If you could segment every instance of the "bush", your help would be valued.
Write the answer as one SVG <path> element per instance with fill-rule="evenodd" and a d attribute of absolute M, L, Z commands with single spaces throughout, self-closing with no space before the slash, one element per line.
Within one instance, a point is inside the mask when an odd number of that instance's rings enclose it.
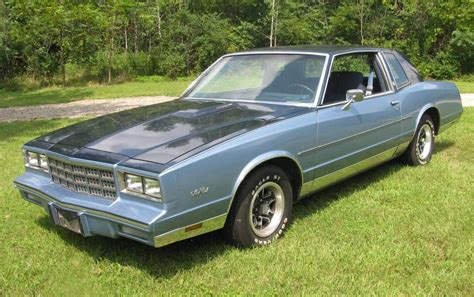
<path fill-rule="evenodd" d="M 154 74 L 150 56 L 148 53 L 141 52 L 137 53 L 128 53 L 128 52 L 116 54 L 109 58 L 109 52 L 103 51 L 98 53 L 94 62 L 90 67 L 90 74 L 101 82 L 108 82 L 108 72 L 110 67 L 111 69 L 112 77 L 114 82 L 121 82 L 130 80 L 136 76 L 145 76 Z"/>
<path fill-rule="evenodd" d="M 24 75 L 20 76 L 17 76 L 12 78 L 8 78 L 0 82 L 0 89 L 3 89 L 7 91 L 26 91 L 33 90 L 41 88 L 45 84 L 41 81 L 35 80 L 28 76 Z"/>
<path fill-rule="evenodd" d="M 460 69 L 462 73 L 471 73 L 474 69 L 474 31 L 470 30 L 461 31 L 457 30 L 453 32 L 453 36 L 450 42 L 450 45 L 453 50 L 452 51 L 454 55 L 460 63 Z"/>
<path fill-rule="evenodd" d="M 439 79 L 452 79 L 458 75 L 460 66 L 457 60 L 453 56 L 450 52 L 439 52 L 434 59 L 430 59 L 426 62 L 424 61 L 420 63 L 418 68 L 423 75 L 430 78 Z"/>
<path fill-rule="evenodd" d="M 184 56 L 179 54 L 175 52 L 173 52 L 163 56 L 163 58 L 162 63 L 161 63 L 164 74 L 168 77 L 172 79 L 188 74 L 186 70 L 186 61 Z"/>
<path fill-rule="evenodd" d="M 133 76 L 137 76 L 141 75 L 142 76 L 151 75 L 153 74 L 152 69 L 150 63 L 150 56 L 148 53 L 142 52 L 137 52 L 139 53 L 128 54 L 129 71 L 129 75 Z"/>

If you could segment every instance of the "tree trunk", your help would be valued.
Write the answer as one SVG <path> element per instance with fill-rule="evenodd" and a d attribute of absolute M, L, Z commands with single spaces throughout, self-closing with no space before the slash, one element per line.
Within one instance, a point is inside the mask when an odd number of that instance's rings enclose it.
<path fill-rule="evenodd" d="M 107 79 L 108 84 L 110 84 L 112 80 L 112 66 L 113 48 L 113 44 L 114 40 L 113 35 L 110 38 L 110 45 L 109 43 L 110 49 L 109 47 L 107 56 L 108 64 L 107 70 L 108 74 L 108 81 Z M 110 33 L 112 34 L 114 33 Z"/>
<path fill-rule="evenodd" d="M 384 13 L 382 19 L 382 26 L 381 24 L 380 29 L 379 38 L 381 39 L 383 38 L 383 34 L 385 25 L 386 17 L 388 8 L 386 7 L 385 6 Z"/>
<path fill-rule="evenodd" d="M 62 56 L 61 59 L 61 65 L 62 81 L 62 86 L 65 87 L 66 87 L 66 71 L 64 58 L 62 53 L 61 55 Z"/>
<path fill-rule="evenodd" d="M 271 24 L 269 40 L 269 46 L 272 47 L 273 45 L 274 24 L 275 8 L 275 0 L 272 0 L 271 15 Z"/>
<path fill-rule="evenodd" d="M 325 0 L 321 0 L 323 1 L 320 1 L 320 5 L 322 6 L 323 15 L 324 25 L 326 29 L 328 26 L 328 20 L 326 8 L 326 4 Z"/>
<path fill-rule="evenodd" d="M 279 10 L 275 9 L 275 15 L 274 32 L 273 31 L 274 38 L 274 42 L 273 46 L 276 47 L 277 45 L 277 32 L 278 16 L 278 11 Z"/>
<path fill-rule="evenodd" d="M 127 28 L 125 28 L 124 31 L 125 47 L 125 52 L 128 52 L 128 35 Z"/>
<path fill-rule="evenodd" d="M 112 59 L 114 55 L 115 46 L 114 45 L 114 33 L 116 17 L 115 13 L 114 11 L 112 18 L 112 25 L 110 29 L 109 27 L 109 34 L 110 34 L 108 39 L 109 43 L 108 54 L 108 70 L 107 68 L 108 76 L 108 84 L 111 84 L 112 80 Z"/>
<path fill-rule="evenodd" d="M 158 35 L 160 38 L 160 40 L 162 36 L 161 31 L 161 24 L 162 16 L 161 16 L 159 0 L 157 0 L 157 23 Z"/>
<path fill-rule="evenodd" d="M 136 15 L 135 14 L 134 21 L 134 51 L 136 55 L 138 52 L 138 27 L 136 17 Z"/>
<path fill-rule="evenodd" d="M 363 32 L 364 20 L 364 0 L 360 0 L 359 9 L 359 15 L 360 25 L 360 29 L 361 45 L 364 45 L 364 36 Z"/>
<path fill-rule="evenodd" d="M 60 39 L 61 37 L 61 41 L 60 58 L 60 63 L 62 78 L 62 87 L 66 87 L 66 73 L 65 62 L 64 45 L 64 41 L 63 32 L 61 29 Z"/>
<path fill-rule="evenodd" d="M 111 32 L 110 43 L 110 47 L 108 51 L 108 70 L 107 68 L 108 76 L 108 84 L 111 84 L 112 78 L 112 63 L 113 51 L 114 43 L 113 32 Z"/>

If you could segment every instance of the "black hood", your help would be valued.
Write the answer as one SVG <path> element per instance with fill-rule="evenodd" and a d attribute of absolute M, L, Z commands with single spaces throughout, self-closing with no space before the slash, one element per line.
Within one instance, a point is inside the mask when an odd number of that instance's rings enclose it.
<path fill-rule="evenodd" d="M 246 132 L 285 118 L 306 112 L 307 108 L 265 104 L 220 102 L 188 100 L 174 100 L 168 102 L 115 113 L 88 120 L 53 132 L 36 139 L 28 144 L 35 146 L 39 145 L 52 151 L 73 157 L 95 159 L 104 162 L 115 163 L 129 158 L 151 162 L 165 164 L 183 155 L 189 156 L 211 146 Z"/>

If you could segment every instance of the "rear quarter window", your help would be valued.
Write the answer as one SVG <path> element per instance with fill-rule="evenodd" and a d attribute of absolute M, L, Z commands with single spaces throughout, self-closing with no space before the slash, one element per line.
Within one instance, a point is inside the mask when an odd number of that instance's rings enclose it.
<path fill-rule="evenodd" d="M 397 59 L 393 54 L 389 53 L 384 53 L 387 63 L 393 78 L 397 87 L 401 87 L 409 83 L 410 82 L 404 70 L 401 65 Z"/>
<path fill-rule="evenodd" d="M 423 78 L 417 70 L 404 55 L 398 52 L 394 52 L 395 55 L 405 72 L 408 77 L 409 80 L 413 83 L 415 83 L 423 81 Z"/>

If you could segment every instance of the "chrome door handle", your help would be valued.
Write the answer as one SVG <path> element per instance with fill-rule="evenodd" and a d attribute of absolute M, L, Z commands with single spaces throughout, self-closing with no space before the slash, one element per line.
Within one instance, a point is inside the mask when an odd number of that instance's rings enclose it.
<path fill-rule="evenodd" d="M 391 101 L 391 105 L 394 106 L 401 104 L 400 103 L 400 101 Z"/>

